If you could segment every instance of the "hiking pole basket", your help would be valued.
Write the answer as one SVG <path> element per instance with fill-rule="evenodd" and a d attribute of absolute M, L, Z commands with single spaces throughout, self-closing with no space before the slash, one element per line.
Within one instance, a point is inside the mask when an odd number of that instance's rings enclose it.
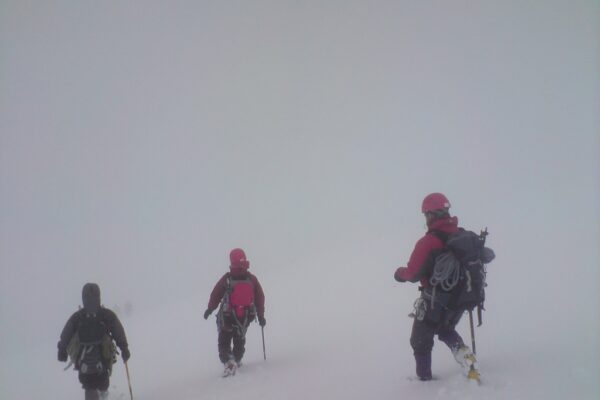
<path fill-rule="evenodd" d="M 264 326 L 261 327 L 262 340 L 263 352 L 264 359 L 266 362 L 266 352 L 265 347 L 264 330 Z"/>
<path fill-rule="evenodd" d="M 131 400 L 133 400 L 132 388 L 131 384 L 130 375 L 127 362 L 124 362 L 125 366 L 127 378 L 129 390 Z"/>
<path fill-rule="evenodd" d="M 474 327 L 473 314 L 471 309 L 468 311 L 469 315 L 470 329 L 471 336 L 472 348 L 473 354 L 476 354 L 475 334 Z"/>

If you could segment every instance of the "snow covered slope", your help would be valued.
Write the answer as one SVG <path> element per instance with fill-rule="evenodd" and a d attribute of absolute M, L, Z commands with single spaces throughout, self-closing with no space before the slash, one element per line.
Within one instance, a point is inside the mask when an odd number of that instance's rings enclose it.
<path fill-rule="evenodd" d="M 84 397 L 75 374 L 56 361 L 56 343 L 64 323 L 79 303 L 85 282 L 99 283 L 104 304 L 120 311 L 131 345 L 130 371 L 136 400 L 406 399 L 599 400 L 600 377 L 600 206 L 600 2 L 591 0 L 406 1 L 151 1 L 1 0 L 0 13 L 0 400 L 76 400 Z M 467 386 L 448 350 L 437 342 L 433 356 L 434 382 L 413 382 L 414 366 L 409 340 L 416 285 L 394 282 L 394 269 L 405 264 L 416 241 L 424 232 L 420 203 L 427 192 L 445 192 L 461 225 L 474 230 L 489 227 L 489 244 L 498 256 L 489 268 L 485 321 L 476 332 L 483 386 Z M 227 253 L 233 247 L 243 247 L 266 292 L 265 362 L 258 325 L 249 328 L 245 364 L 233 379 L 222 379 L 217 354 L 215 322 L 201 319 L 211 288 L 227 267 Z M 119 363 L 112 379 L 112 400 L 129 398 L 124 368 Z M 469 343 L 466 320 L 458 328 Z"/>
<path fill-rule="evenodd" d="M 256 323 L 249 328 L 244 363 L 234 378 L 222 378 L 216 348 L 216 328 L 214 318 L 204 321 L 202 315 L 213 281 L 202 282 L 204 292 L 165 301 L 163 306 L 134 312 L 130 317 L 122 317 L 131 343 L 132 358 L 129 362 L 135 399 L 144 400 L 168 400 L 234 399 L 259 400 L 284 398 L 291 399 L 396 399 L 400 396 L 416 399 L 596 399 L 600 389 L 597 378 L 599 346 L 594 336 L 579 335 L 576 340 L 569 340 L 570 334 L 590 328 L 588 322 L 549 310 L 543 312 L 533 304 L 529 312 L 521 306 L 535 298 L 515 295 L 520 283 L 503 281 L 502 271 L 511 268 L 500 250 L 496 261 L 489 266 L 488 310 L 484 315 L 484 325 L 476 330 L 480 366 L 483 376 L 482 386 L 471 385 L 464 379 L 447 348 L 439 341 L 434 348 L 433 370 L 436 380 L 425 383 L 413 380 L 414 366 L 409 341 L 411 319 L 406 317 L 417 294 L 416 285 L 394 283 L 392 266 L 381 265 L 364 244 L 353 260 L 343 265 L 334 262 L 337 251 L 291 265 L 274 273 L 262 273 L 259 265 L 252 268 L 262 281 L 267 298 L 265 337 L 267 361 L 263 360 L 260 328 Z M 2 368 L 6 400 L 25 400 L 33 398 L 82 398 L 74 371 L 62 372 L 60 363 L 54 362 L 53 341 L 44 348 L 36 347 L 12 354 Z M 111 399 L 125 399 L 129 397 L 123 365 L 119 363 L 112 378 Z M 591 311 L 590 306 L 564 297 L 563 305 Z M 463 318 L 459 330 L 468 343 L 468 318 Z M 534 303 L 552 301 L 553 294 L 540 293 Z M 543 284 L 550 287 L 555 284 L 556 278 L 548 278 Z"/>

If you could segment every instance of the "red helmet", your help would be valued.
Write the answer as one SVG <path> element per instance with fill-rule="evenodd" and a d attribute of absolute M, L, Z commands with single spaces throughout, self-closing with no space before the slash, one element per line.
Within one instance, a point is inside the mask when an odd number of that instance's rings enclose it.
<path fill-rule="evenodd" d="M 422 213 L 430 212 L 437 210 L 446 210 L 450 208 L 450 203 L 444 194 L 440 193 L 431 193 L 425 197 L 422 203 Z"/>
<path fill-rule="evenodd" d="M 230 253 L 230 266 L 235 268 L 239 268 L 248 269 L 249 267 L 249 263 L 246 258 L 246 256 L 243 250 L 239 248 L 235 248 L 237 249 L 233 249 Z"/>

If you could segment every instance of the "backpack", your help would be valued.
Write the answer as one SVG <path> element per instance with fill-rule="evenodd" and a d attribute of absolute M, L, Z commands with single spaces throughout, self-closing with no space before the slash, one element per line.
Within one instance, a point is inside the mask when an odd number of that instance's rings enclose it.
<path fill-rule="evenodd" d="M 494 257 L 493 251 L 485 246 L 485 239 L 487 235 L 487 229 L 479 235 L 473 232 L 461 228 L 458 232 L 451 234 L 435 231 L 431 232 L 445 242 L 445 248 L 435 257 L 432 275 L 429 281 L 433 288 L 431 302 L 432 308 L 439 303 L 435 301 L 436 291 L 440 290 L 444 300 L 442 306 L 454 310 L 467 310 L 471 311 L 476 307 L 483 309 L 483 304 L 485 300 L 486 274 L 485 264 L 491 262 Z"/>
<path fill-rule="evenodd" d="M 82 310 L 78 323 L 77 329 L 70 341 L 67 347 L 67 352 L 75 369 L 86 375 L 101 374 L 106 370 L 110 376 L 112 370 L 112 366 L 116 361 L 117 352 L 115 343 L 109 333 L 105 322 L 99 313 L 87 313 Z"/>
<path fill-rule="evenodd" d="M 250 278 L 234 279 L 230 276 L 227 279 L 227 289 L 221 303 L 220 313 L 224 316 L 232 316 L 237 323 L 243 322 L 244 326 L 249 321 L 253 320 L 256 314 L 256 309 L 254 303 L 254 286 Z"/>

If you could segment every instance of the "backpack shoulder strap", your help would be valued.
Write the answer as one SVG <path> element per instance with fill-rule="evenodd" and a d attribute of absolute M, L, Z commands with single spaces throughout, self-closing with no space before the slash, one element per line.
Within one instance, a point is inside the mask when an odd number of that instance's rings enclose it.
<path fill-rule="evenodd" d="M 222 305 L 229 302 L 229 297 L 232 291 L 231 276 L 228 272 L 225 277 L 225 286 L 224 284 L 225 289 L 223 293 L 223 295 L 221 299 L 221 305 Z"/>
<path fill-rule="evenodd" d="M 72 317 L 76 327 L 78 329 L 81 324 L 81 320 L 84 315 L 84 313 L 83 308 L 81 308 L 74 312 Z"/>
<path fill-rule="evenodd" d="M 446 244 L 451 236 L 459 234 L 465 232 L 465 229 L 459 227 L 457 231 L 453 233 L 444 232 L 440 230 L 436 230 L 432 229 L 427 232 L 437 237 L 445 244 Z"/>
<path fill-rule="evenodd" d="M 240 282 L 250 282 L 252 283 L 251 277 L 249 275 L 244 277 L 235 278 L 233 277 L 229 274 L 227 278 L 227 285 L 229 288 L 233 287 L 234 284 Z"/>
<path fill-rule="evenodd" d="M 447 241 L 450 235 L 451 234 L 438 230 L 434 230 L 433 229 L 426 232 L 429 234 L 431 234 L 440 239 L 445 245 Z"/>

